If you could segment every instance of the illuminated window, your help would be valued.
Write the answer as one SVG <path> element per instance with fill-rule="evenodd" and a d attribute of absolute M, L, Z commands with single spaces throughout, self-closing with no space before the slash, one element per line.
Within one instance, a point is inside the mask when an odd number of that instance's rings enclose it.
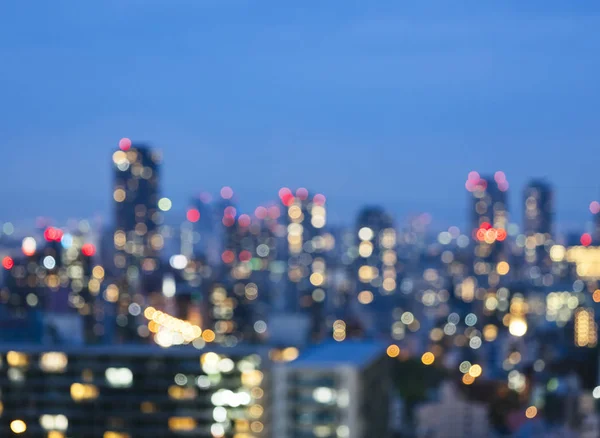
<path fill-rule="evenodd" d="M 29 364 L 29 359 L 27 355 L 21 352 L 9 351 L 7 354 L 6 359 L 9 366 L 16 367 L 25 367 Z"/>
<path fill-rule="evenodd" d="M 49 352 L 41 355 L 40 360 L 40 368 L 44 371 L 50 373 L 61 373 L 65 371 L 68 363 L 68 358 L 64 353 L 56 352 Z"/>
<path fill-rule="evenodd" d="M 96 399 L 99 393 L 98 389 L 95 385 L 89 384 L 75 383 L 71 385 L 70 391 L 72 399 L 77 402 Z"/>
<path fill-rule="evenodd" d="M 116 388 L 123 388 L 130 387 L 133 382 L 133 374 L 131 370 L 127 368 L 108 368 L 105 373 L 106 379 L 110 386 Z"/>
<path fill-rule="evenodd" d="M 197 425 L 196 420 L 191 417 L 171 417 L 168 421 L 170 431 L 191 431 L 195 429 Z"/>

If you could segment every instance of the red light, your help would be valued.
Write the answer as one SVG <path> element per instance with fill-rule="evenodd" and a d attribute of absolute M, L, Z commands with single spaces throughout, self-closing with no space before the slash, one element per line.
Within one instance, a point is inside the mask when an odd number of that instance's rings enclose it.
<path fill-rule="evenodd" d="M 286 195 L 291 195 L 292 193 L 290 189 L 286 187 L 284 187 L 279 190 L 278 194 L 281 199 Z"/>
<path fill-rule="evenodd" d="M 481 222 L 480 228 L 485 229 L 483 230 L 488 230 L 492 228 L 491 224 L 487 222 L 483 222 L 482 224 Z"/>
<path fill-rule="evenodd" d="M 297 197 L 302 200 L 306 200 L 308 197 L 308 190 L 305 188 L 299 188 L 298 190 L 297 188 L 296 195 Z"/>
<path fill-rule="evenodd" d="M 229 264 L 233 262 L 235 258 L 235 257 L 234 253 L 230 250 L 227 250 L 222 253 L 222 261 L 227 264 Z"/>
<path fill-rule="evenodd" d="M 235 217 L 237 213 L 237 209 L 232 206 L 229 206 L 224 209 L 224 215 L 229 216 Z"/>
<path fill-rule="evenodd" d="M 326 197 L 322 194 L 316 194 L 313 198 L 313 202 L 317 205 L 324 205 L 326 201 Z"/>
<path fill-rule="evenodd" d="M 581 237 L 580 241 L 583 246 L 587 246 L 591 245 L 592 241 L 592 238 L 590 234 L 588 233 L 584 233 Z"/>
<path fill-rule="evenodd" d="M 470 181 L 474 181 L 475 183 L 479 181 L 480 177 L 479 173 L 475 171 L 471 171 L 468 175 L 468 180 Z"/>
<path fill-rule="evenodd" d="M 255 209 L 255 216 L 259 219 L 265 219 L 267 216 L 268 212 L 266 208 L 262 206 L 260 206 Z"/>
<path fill-rule="evenodd" d="M 233 226 L 235 222 L 235 218 L 234 217 L 229 215 L 225 215 L 222 220 L 222 222 L 224 226 L 229 227 Z"/>
<path fill-rule="evenodd" d="M 6 270 L 10 270 L 14 266 L 14 262 L 12 258 L 8 256 L 5 256 L 2 261 L 2 265 Z"/>
<path fill-rule="evenodd" d="M 119 148 L 124 151 L 126 151 L 130 149 L 132 144 L 131 140 L 128 138 L 122 138 L 119 142 Z"/>
<path fill-rule="evenodd" d="M 244 227 L 248 227 L 251 223 L 251 218 L 247 214 L 243 214 L 238 218 L 238 222 L 240 226 Z"/>
<path fill-rule="evenodd" d="M 483 229 L 481 228 L 476 230 L 476 236 L 477 240 L 482 241 L 485 239 L 485 232 L 487 232 Z"/>
<path fill-rule="evenodd" d="M 62 238 L 63 234 L 62 230 L 52 227 L 48 227 L 44 232 L 44 237 L 48 242 L 54 241 L 59 242 Z"/>
<path fill-rule="evenodd" d="M 249 251 L 245 250 L 239 254 L 239 259 L 244 262 L 248 261 L 252 258 L 252 254 Z"/>
<path fill-rule="evenodd" d="M 188 221 L 194 223 L 199 221 L 200 217 L 200 213 L 197 209 L 193 208 L 192 208 L 187 211 L 186 217 Z"/>
<path fill-rule="evenodd" d="M 503 241 L 506 239 L 507 235 L 507 234 L 506 230 L 502 229 L 497 229 L 497 240 L 499 241 Z"/>
<path fill-rule="evenodd" d="M 268 214 L 271 219 L 276 219 L 280 217 L 280 211 L 279 207 L 275 206 L 269 207 Z"/>
<path fill-rule="evenodd" d="M 594 214 L 598 214 L 600 211 L 600 203 L 597 201 L 593 201 L 592 203 L 591 201 L 589 208 L 591 213 Z"/>
<path fill-rule="evenodd" d="M 89 243 L 83 245 L 81 250 L 83 255 L 90 257 L 94 255 L 96 251 L 96 249 L 94 245 Z"/>
<path fill-rule="evenodd" d="M 506 177 L 503 171 L 497 171 L 494 176 L 496 183 L 501 184 L 506 182 Z"/>
<path fill-rule="evenodd" d="M 221 189 L 220 193 L 222 198 L 225 199 L 231 199 L 233 196 L 233 191 L 231 187 L 225 186 Z"/>
<path fill-rule="evenodd" d="M 281 198 L 282 203 L 286 206 L 288 206 L 288 207 L 292 205 L 294 201 L 294 196 L 290 193 L 285 193 Z"/>

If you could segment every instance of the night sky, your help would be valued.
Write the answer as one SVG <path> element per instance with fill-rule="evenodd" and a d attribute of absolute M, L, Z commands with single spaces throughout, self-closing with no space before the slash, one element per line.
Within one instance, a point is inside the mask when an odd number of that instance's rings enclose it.
<path fill-rule="evenodd" d="M 510 184 L 511 208 L 520 223 L 521 188 L 530 177 L 546 177 L 556 188 L 557 219 L 563 229 L 584 227 L 589 218 L 588 203 L 600 198 L 598 137 L 600 90 L 600 3 L 596 1 L 377 1 L 164 0 L 40 1 L 0 1 L 0 221 L 32 219 L 41 214 L 56 217 L 110 215 L 111 187 L 111 156 L 121 137 L 148 142 L 164 151 L 163 194 L 174 199 L 174 210 L 184 210 L 191 196 L 202 190 L 216 192 L 223 184 L 232 186 L 246 212 L 275 197 L 280 186 L 304 187 L 327 194 L 332 221 L 352 224 L 357 208 L 366 203 L 384 205 L 401 220 L 414 212 L 429 211 L 440 225 L 465 224 L 467 195 L 464 185 L 469 170 L 484 174 L 503 169 Z"/>

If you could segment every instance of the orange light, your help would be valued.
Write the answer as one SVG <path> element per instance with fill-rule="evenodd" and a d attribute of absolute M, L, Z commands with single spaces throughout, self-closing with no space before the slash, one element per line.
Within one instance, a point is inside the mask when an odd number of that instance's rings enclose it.
<path fill-rule="evenodd" d="M 397 345 L 391 344 L 387 349 L 387 355 L 392 358 L 398 357 L 400 353 L 400 349 Z"/>

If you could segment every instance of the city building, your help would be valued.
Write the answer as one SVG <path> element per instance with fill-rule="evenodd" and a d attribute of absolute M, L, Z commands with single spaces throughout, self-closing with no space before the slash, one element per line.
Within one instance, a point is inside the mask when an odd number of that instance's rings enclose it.
<path fill-rule="evenodd" d="M 269 434 L 269 396 L 268 379 L 263 373 L 264 359 L 257 349 L 247 350 L 243 348 L 198 351 L 192 347 L 164 349 L 154 346 L 120 346 L 67 348 L 51 351 L 39 348 L 28 348 L 18 345 L 11 349 L 3 347 L 0 356 L 0 436 L 48 437 L 125 438 L 151 437 L 162 438 L 191 436 L 200 437 L 263 437 Z"/>
<path fill-rule="evenodd" d="M 294 361 L 274 365 L 272 372 L 272 428 L 274 437 L 326 437 L 357 438 L 388 437 L 390 384 L 388 367 L 389 359 L 385 354 L 385 346 L 375 342 L 330 342 L 313 346 L 301 352 L 299 357 Z"/>
<path fill-rule="evenodd" d="M 532 180 L 526 186 L 523 193 L 524 210 L 523 223 L 523 233 L 525 237 L 524 253 L 525 265 L 525 280 L 542 280 L 542 276 L 551 272 L 551 261 L 549 255 L 549 249 L 553 242 L 553 192 L 551 187 L 547 182 L 539 180 Z"/>

